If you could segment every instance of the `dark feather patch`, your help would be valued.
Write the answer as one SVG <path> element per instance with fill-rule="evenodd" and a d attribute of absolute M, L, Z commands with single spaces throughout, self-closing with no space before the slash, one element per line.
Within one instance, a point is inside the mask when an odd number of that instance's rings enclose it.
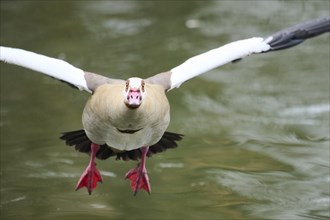
<path fill-rule="evenodd" d="M 330 31 L 330 17 L 326 17 L 324 18 L 318 19 L 306 22 L 280 31 L 271 35 L 272 39 L 268 44 L 272 47 L 271 48 L 270 50 L 265 52 L 280 50 L 289 48 L 297 45 L 301 43 L 305 40 L 319 35 Z"/>
<path fill-rule="evenodd" d="M 74 146 L 77 151 L 90 154 L 91 148 L 91 142 L 88 138 L 84 130 L 80 130 L 72 131 L 62 133 L 60 139 L 64 140 L 66 144 L 70 146 Z M 100 146 L 100 148 L 96 155 L 97 158 L 103 160 L 116 155 L 116 159 L 119 160 L 121 159 L 125 161 L 130 160 L 137 160 L 141 158 L 141 150 L 137 149 L 129 151 L 123 151 L 119 152 L 115 151 L 110 147 L 105 144 Z M 149 147 L 149 150 L 147 156 L 150 157 L 154 154 L 162 152 L 170 148 L 175 148 L 178 146 L 176 142 L 182 140 L 183 135 L 175 133 L 169 132 L 165 132 L 159 142 Z"/>

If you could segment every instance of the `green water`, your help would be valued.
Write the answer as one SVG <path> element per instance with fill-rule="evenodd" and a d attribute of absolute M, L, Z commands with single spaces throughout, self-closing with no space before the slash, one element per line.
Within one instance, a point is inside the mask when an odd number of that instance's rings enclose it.
<path fill-rule="evenodd" d="M 123 175 L 137 163 L 118 161 L 111 159 L 97 162 L 105 181 L 89 196 L 85 189 L 74 191 L 76 182 L 88 163 L 88 155 L 77 152 L 58 139 L 60 132 L 81 129 L 81 114 L 88 95 L 59 82 L 22 68 L 1 63 L 1 109 L 0 136 L 1 220 L 14 219 L 80 219 L 307 219 L 326 219 L 330 218 L 329 129 L 329 33 L 286 51 L 252 56 L 235 64 L 229 64 L 192 80 L 167 94 L 171 104 L 171 131 L 186 134 L 178 148 L 148 158 L 147 165 L 153 194 L 141 192 L 134 198 L 128 182 Z M 330 1 L 95 1 L 1 1 L 1 45 L 22 48 L 66 60 L 82 69 L 103 74 L 114 78 L 145 77 L 170 69 L 192 56 L 232 41 L 255 36 L 266 36 L 285 27 L 313 18 L 329 15 Z"/>

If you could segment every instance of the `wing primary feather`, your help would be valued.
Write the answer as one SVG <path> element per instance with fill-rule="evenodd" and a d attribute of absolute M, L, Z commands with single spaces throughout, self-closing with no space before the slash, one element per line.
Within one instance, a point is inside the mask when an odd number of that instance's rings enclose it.
<path fill-rule="evenodd" d="M 305 40 L 319 35 L 330 31 L 330 17 L 318 18 L 320 19 L 311 20 L 295 26 L 281 30 L 281 31 L 277 32 L 266 38 L 265 42 L 269 44 L 271 48 L 267 52 L 286 49 L 297 45 L 301 43 Z"/>

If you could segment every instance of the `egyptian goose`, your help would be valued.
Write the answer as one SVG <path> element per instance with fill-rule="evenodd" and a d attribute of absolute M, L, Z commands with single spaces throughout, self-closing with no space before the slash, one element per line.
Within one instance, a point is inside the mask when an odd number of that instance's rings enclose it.
<path fill-rule="evenodd" d="M 154 154 L 177 146 L 176 142 L 182 139 L 182 135 L 166 131 L 170 121 L 170 107 L 166 96 L 166 92 L 179 86 L 186 81 L 210 70 L 230 62 L 237 61 L 251 54 L 262 53 L 289 48 L 301 43 L 306 39 L 330 31 L 330 16 L 306 22 L 280 31 L 265 38 L 257 37 L 236 41 L 193 57 L 169 71 L 160 73 L 149 78 L 143 79 L 136 77 L 125 80 L 113 79 L 93 73 L 87 72 L 75 67 L 64 61 L 20 49 L 5 47 L 0 47 L 0 55 L 1 61 L 31 69 L 45 74 L 63 81 L 92 94 L 85 107 L 82 116 L 83 130 L 62 133 L 61 139 L 65 140 L 67 145 L 74 146 L 77 151 L 90 153 L 90 161 L 86 169 L 81 176 L 76 186 L 76 190 L 86 187 L 90 195 L 98 182 L 102 182 L 102 177 L 95 164 L 95 156 L 102 160 L 115 155 L 117 159 L 130 160 L 142 159 L 140 163 L 125 175 L 130 181 L 134 196 L 141 188 L 150 193 L 151 189 L 146 167 L 146 158 Z"/>

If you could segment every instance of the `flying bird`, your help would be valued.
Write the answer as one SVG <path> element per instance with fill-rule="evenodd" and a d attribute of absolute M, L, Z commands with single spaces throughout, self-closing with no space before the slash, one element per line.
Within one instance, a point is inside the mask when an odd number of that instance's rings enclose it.
<path fill-rule="evenodd" d="M 62 81 L 87 92 L 92 93 L 82 113 L 83 129 L 64 133 L 60 138 L 65 141 L 67 145 L 74 146 L 76 150 L 90 154 L 90 162 L 78 181 L 75 190 L 86 187 L 90 195 L 99 182 L 102 182 L 102 177 L 96 166 L 95 158 L 103 160 L 113 156 L 117 159 L 128 160 L 140 160 L 137 166 L 126 173 L 126 178 L 130 180 L 130 184 L 135 196 L 138 191 L 142 189 L 150 193 L 151 189 L 146 167 L 146 159 L 152 155 L 177 146 L 177 141 L 181 140 L 184 135 L 166 131 L 170 121 L 170 106 L 166 95 L 168 91 L 178 87 L 186 81 L 208 71 L 230 62 L 236 62 L 249 55 L 286 49 L 297 45 L 308 39 L 330 31 L 330 17 L 324 17 L 302 23 L 292 27 L 284 29 L 267 37 L 254 37 L 233 42 L 193 57 L 168 71 L 162 72 L 145 79 L 134 77 L 124 80 L 111 78 L 82 70 L 62 60 L 49 57 L 21 49 L 0 46 L 0 59 L 4 62 L 24 67 L 47 75 Z"/>

